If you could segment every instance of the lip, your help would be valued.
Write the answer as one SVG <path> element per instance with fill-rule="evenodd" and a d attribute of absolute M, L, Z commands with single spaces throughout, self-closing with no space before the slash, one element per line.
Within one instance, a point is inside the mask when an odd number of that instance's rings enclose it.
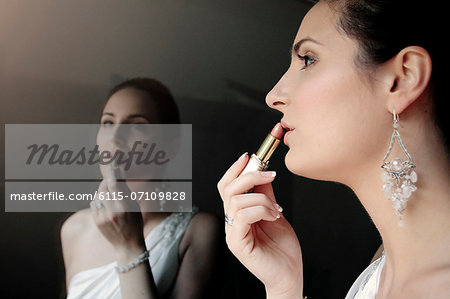
<path fill-rule="evenodd" d="M 282 128 L 289 132 L 290 131 L 295 129 L 293 128 L 283 120 L 280 121 L 282 127 L 284 127 Z"/>
<path fill-rule="evenodd" d="M 287 142 L 287 136 L 295 129 L 293 128 L 288 124 L 285 121 L 281 120 L 280 122 L 282 127 L 286 130 L 286 134 L 285 132 L 283 140 L 286 145 L 288 145 Z"/>
<path fill-rule="evenodd" d="M 284 135 L 284 136 L 283 140 L 286 145 L 288 145 L 287 142 L 287 138 L 289 135 L 293 130 L 291 130 L 287 131 Z"/>

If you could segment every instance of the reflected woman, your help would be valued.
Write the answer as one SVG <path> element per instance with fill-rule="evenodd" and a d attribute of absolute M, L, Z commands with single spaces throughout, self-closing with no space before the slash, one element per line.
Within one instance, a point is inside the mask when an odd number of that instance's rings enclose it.
<path fill-rule="evenodd" d="M 384 247 L 384 254 L 362 273 L 348 292 L 347 298 L 450 298 L 450 171 L 448 117 L 444 107 L 447 96 L 448 52 L 437 32 L 443 29 L 443 2 L 436 1 L 320 0 L 304 17 L 293 43 L 290 67 L 266 98 L 267 105 L 283 113 L 281 124 L 287 131 L 284 141 L 289 148 L 285 158 L 286 167 L 294 174 L 316 179 L 341 182 L 352 188 L 367 211 L 380 233 Z M 245 153 L 231 166 L 218 183 L 218 187 L 227 217 L 226 240 L 231 251 L 265 286 L 268 298 L 303 298 L 303 270 L 301 248 L 297 236 L 289 223 L 280 213 L 271 184 L 276 179 L 274 171 L 250 172 L 238 176 L 250 158 Z M 252 188 L 254 193 L 245 193 Z"/>
<path fill-rule="evenodd" d="M 62 226 L 61 237 L 66 276 L 68 298 L 202 298 L 211 296 L 208 287 L 213 286 L 215 281 L 214 270 L 218 261 L 221 225 L 216 216 L 199 211 L 194 205 L 193 212 L 180 213 L 154 212 L 127 212 L 121 201 L 98 201 L 88 209 L 79 211 L 69 217 Z M 102 128 L 119 124 L 179 124 L 178 109 L 168 89 L 157 80 L 146 78 L 135 78 L 121 83 L 112 89 L 103 110 L 101 120 Z M 132 181 L 118 182 L 108 179 L 103 179 L 97 192 L 121 192 L 126 193 L 143 191 L 143 185 Z M 126 136 L 120 142 L 114 141 L 112 151 L 128 146 Z M 107 147 L 100 131 L 97 140 L 100 149 Z M 103 178 L 108 178 L 110 167 L 101 167 Z M 110 178 L 116 177 L 112 174 Z"/>

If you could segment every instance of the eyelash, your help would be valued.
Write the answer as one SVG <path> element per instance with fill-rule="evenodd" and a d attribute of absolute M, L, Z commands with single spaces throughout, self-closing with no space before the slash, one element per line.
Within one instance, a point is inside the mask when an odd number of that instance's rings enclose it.
<path fill-rule="evenodd" d="M 102 126 L 106 126 L 105 127 L 113 124 L 113 122 L 108 120 L 101 122 Z"/>
<path fill-rule="evenodd" d="M 103 121 L 102 124 L 101 122 L 102 126 L 107 126 L 115 124 L 111 121 L 109 120 L 105 120 L 107 121 Z M 137 122 L 135 123 L 129 123 L 132 125 L 138 125 L 145 124 L 147 123 L 141 122 Z"/>
<path fill-rule="evenodd" d="M 302 56 L 298 54 L 298 58 L 304 62 L 304 67 L 301 68 L 301 70 L 303 70 L 310 66 L 311 65 L 315 63 L 316 59 L 311 57 L 307 55 Z"/>

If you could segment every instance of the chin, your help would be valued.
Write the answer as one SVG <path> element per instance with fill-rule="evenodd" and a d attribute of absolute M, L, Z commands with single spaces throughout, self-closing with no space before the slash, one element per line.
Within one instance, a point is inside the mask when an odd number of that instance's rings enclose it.
<path fill-rule="evenodd" d="M 292 152 L 292 148 L 291 150 L 290 148 L 285 157 L 285 164 L 288 170 L 292 173 L 296 175 L 303 176 L 305 176 L 304 171 L 302 171 L 302 168 L 300 159 L 293 157 Z"/>
<path fill-rule="evenodd" d="M 285 157 L 285 164 L 288 170 L 292 173 L 296 175 L 312 179 L 326 181 L 334 181 L 333 178 L 324 174 L 329 174 L 333 172 L 328 165 L 320 163 L 310 155 L 303 154 L 301 155 L 293 155 L 290 149 Z M 308 159 L 304 159 L 304 157 L 309 157 Z"/>

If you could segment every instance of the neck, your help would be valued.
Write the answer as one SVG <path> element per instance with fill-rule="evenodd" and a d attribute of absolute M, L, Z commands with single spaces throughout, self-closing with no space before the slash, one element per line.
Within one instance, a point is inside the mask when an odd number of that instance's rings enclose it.
<path fill-rule="evenodd" d="M 412 145 L 413 160 L 417 167 L 415 170 L 418 175 L 417 189 L 411 196 L 403 213 L 404 227 L 398 227 L 399 216 L 395 215 L 391 200 L 385 198 L 382 191 L 381 169 L 379 165 L 368 165 L 360 172 L 364 174 L 347 183 L 354 191 L 366 209 L 380 233 L 382 238 L 386 257 L 386 263 L 383 271 L 385 285 L 400 285 L 415 275 L 441 266 L 450 263 L 448 254 L 450 246 L 450 186 L 448 182 L 450 171 L 450 160 L 438 135 L 422 134 L 418 132 L 415 137 L 417 142 Z M 394 157 L 401 156 L 401 152 L 397 151 L 390 156 L 389 161 Z"/>

